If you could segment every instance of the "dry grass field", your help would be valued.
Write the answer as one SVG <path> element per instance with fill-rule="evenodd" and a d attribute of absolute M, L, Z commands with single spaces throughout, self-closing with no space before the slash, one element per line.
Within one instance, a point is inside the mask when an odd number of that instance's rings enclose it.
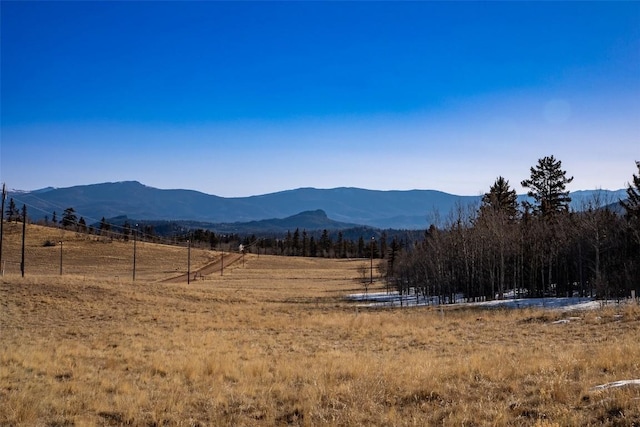
<path fill-rule="evenodd" d="M 213 274 L 189 284 L 162 281 L 186 272 L 186 249 L 138 242 L 136 282 L 131 281 L 132 242 L 104 242 L 66 231 L 64 238 L 64 276 L 59 276 L 59 247 L 43 247 L 45 239 L 60 240 L 60 230 L 28 226 L 26 275 L 22 278 L 14 263 L 20 259 L 19 226 L 7 225 L 3 255 L 8 267 L 0 287 L 0 426 L 168 425 L 185 426 L 233 425 L 238 426 L 303 425 L 588 426 L 640 426 L 640 386 L 631 386 L 592 391 L 593 386 L 619 380 L 640 378 L 640 308 L 636 305 L 612 306 L 586 312 L 556 312 L 536 310 L 490 310 L 418 308 L 400 310 L 365 309 L 343 299 L 344 295 L 362 290 L 357 280 L 360 261 L 327 260 L 246 255 L 244 266 L 237 260 L 223 275 Z M 195 270 L 215 261 L 218 253 L 193 249 L 191 267 Z"/>

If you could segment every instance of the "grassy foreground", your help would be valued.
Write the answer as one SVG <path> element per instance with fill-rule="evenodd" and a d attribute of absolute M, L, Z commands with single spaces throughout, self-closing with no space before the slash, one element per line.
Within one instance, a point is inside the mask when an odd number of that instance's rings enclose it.
<path fill-rule="evenodd" d="M 59 276 L 43 259 L 41 268 L 23 278 L 13 272 L 0 279 L 0 425 L 68 426 L 73 425 L 421 425 L 612 425 L 640 425 L 640 387 L 632 386 L 591 391 L 594 386 L 618 380 L 640 378 L 640 309 L 637 305 L 615 306 L 587 312 L 491 311 L 421 308 L 398 310 L 363 309 L 342 299 L 343 295 L 361 290 L 356 280 L 361 261 L 285 258 L 248 255 L 244 266 L 237 263 L 224 274 L 186 284 L 160 283 L 179 269 L 184 251 L 143 243 L 142 248 L 155 256 L 141 259 L 142 279 L 132 282 L 108 273 L 91 248 L 121 244 L 123 264 L 113 263 L 110 270 L 126 269 L 130 243 L 98 243 L 78 237 L 78 259 L 69 254 L 74 274 Z M 194 251 L 195 262 L 203 265 L 215 257 L 209 251 Z M 33 261 L 39 258 L 40 236 L 31 243 Z M 15 255 L 16 245 L 8 242 L 2 257 Z M 156 267 L 163 258 L 168 264 L 163 270 Z"/>

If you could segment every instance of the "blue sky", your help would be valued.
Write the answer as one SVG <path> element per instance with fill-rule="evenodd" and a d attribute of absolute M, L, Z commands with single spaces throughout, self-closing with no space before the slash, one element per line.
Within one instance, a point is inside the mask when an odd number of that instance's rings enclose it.
<path fill-rule="evenodd" d="M 640 160 L 640 2 L 71 2 L 1 2 L 1 102 L 0 179 L 10 188 L 29 190 L 49 186 L 59 187 L 133 179 L 157 188 L 187 188 L 223 196 L 246 196 L 302 187 L 329 188 L 347 186 L 385 190 L 434 189 L 473 196 L 485 192 L 500 174 L 518 191 L 538 158 L 553 154 L 574 179 L 570 189 L 623 188 L 636 170 L 634 160 Z"/>

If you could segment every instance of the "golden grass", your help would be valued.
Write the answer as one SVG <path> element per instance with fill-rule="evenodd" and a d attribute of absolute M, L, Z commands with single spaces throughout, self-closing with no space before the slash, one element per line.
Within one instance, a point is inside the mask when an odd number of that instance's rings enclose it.
<path fill-rule="evenodd" d="M 636 386 L 592 392 L 591 387 L 616 380 L 640 378 L 640 307 L 630 305 L 569 314 L 534 310 L 494 311 L 419 308 L 399 310 L 357 308 L 341 296 L 362 289 L 357 282 L 359 261 L 290 258 L 249 255 L 221 278 L 218 274 L 188 285 L 157 282 L 174 272 L 154 272 L 151 263 L 145 277 L 134 282 L 117 279 L 90 260 L 93 248 L 119 244 L 127 252 L 131 245 L 123 243 L 98 244 L 78 238 L 78 246 L 86 256 L 73 275 L 59 277 L 55 268 L 51 274 L 43 261 L 40 274 L 6 274 L 0 287 L 0 425 L 499 425 L 640 425 L 640 390 Z M 174 249 L 145 244 L 159 258 L 180 260 Z M 551 322 L 571 316 L 570 323 L 555 324 Z M 203 250 L 203 263 L 211 256 Z"/>
<path fill-rule="evenodd" d="M 92 277 L 111 280 L 133 281 L 134 240 L 125 241 L 99 236 L 78 233 L 68 230 L 28 225 L 25 241 L 25 275 L 59 275 L 60 267 L 60 241 L 62 241 L 62 259 L 63 275 L 70 276 Z M 158 280 L 186 273 L 188 266 L 188 251 L 186 247 L 153 244 L 138 240 L 135 245 L 136 259 L 136 280 Z M 22 227 L 22 223 L 4 223 L 5 234 L 2 258 L 7 275 L 20 274 Z M 193 248 L 191 252 L 191 266 L 193 271 L 219 258 L 221 253 Z M 55 244 L 55 246 L 44 246 L 47 241 Z"/>

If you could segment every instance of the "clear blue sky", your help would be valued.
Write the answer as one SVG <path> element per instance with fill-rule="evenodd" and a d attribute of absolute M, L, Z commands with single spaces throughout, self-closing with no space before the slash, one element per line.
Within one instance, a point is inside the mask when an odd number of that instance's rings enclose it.
<path fill-rule="evenodd" d="M 640 160 L 640 2 L 154 2 L 1 2 L 1 106 L 0 179 L 10 188 L 29 190 L 48 186 L 61 187 L 112 181 L 136 180 L 157 188 L 187 188 L 223 196 L 246 196 L 302 187 L 330 188 L 348 186 L 385 190 L 434 189 L 473 196 L 487 191 L 498 175 L 506 177 L 517 191 L 538 158 L 553 154 L 575 178 L 569 189 L 623 188 L 636 170 L 634 160 Z"/>

